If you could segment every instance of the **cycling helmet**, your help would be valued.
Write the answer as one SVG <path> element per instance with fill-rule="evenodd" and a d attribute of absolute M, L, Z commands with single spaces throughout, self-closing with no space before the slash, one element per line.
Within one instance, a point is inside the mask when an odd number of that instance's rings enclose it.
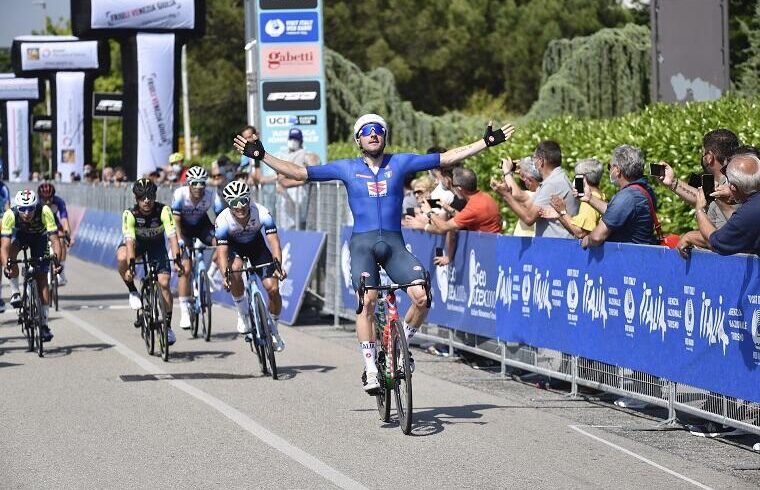
<path fill-rule="evenodd" d="M 55 196 L 55 186 L 51 183 L 43 183 L 38 186 L 37 194 L 44 200 L 49 200 Z"/>
<path fill-rule="evenodd" d="M 14 200 L 14 204 L 19 207 L 24 207 L 37 205 L 38 201 L 37 194 L 33 191 L 29 189 L 24 189 L 16 193 Z"/>
<path fill-rule="evenodd" d="M 156 196 L 157 189 L 156 185 L 149 179 L 145 178 L 141 178 L 136 181 L 133 185 L 132 190 L 136 197 L 152 196 Z"/>
<path fill-rule="evenodd" d="M 250 193 L 250 187 L 244 182 L 237 181 L 233 181 L 226 185 L 223 191 L 223 196 L 225 200 L 228 204 L 237 199 L 244 197 L 248 197 Z"/>
<path fill-rule="evenodd" d="M 176 152 L 170 155 L 169 159 L 169 163 L 172 164 L 176 163 L 184 160 L 184 156 L 182 153 Z"/>
<path fill-rule="evenodd" d="M 208 178 L 208 173 L 206 169 L 198 165 L 192 167 L 187 171 L 186 175 L 186 179 L 189 184 L 196 182 L 206 182 Z"/>
<path fill-rule="evenodd" d="M 388 126 L 385 120 L 380 116 L 376 114 L 370 113 L 369 114 L 365 114 L 358 118 L 354 125 L 353 131 L 353 135 L 356 143 L 359 144 L 359 132 L 364 125 L 371 123 L 378 123 L 384 128 L 386 133 L 385 137 L 387 140 L 388 130 Z"/>

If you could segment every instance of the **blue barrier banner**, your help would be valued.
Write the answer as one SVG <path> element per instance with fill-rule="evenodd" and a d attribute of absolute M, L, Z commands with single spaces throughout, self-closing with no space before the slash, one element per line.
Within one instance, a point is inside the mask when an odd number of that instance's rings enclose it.
<path fill-rule="evenodd" d="M 710 253 L 695 251 L 689 261 L 681 259 L 675 251 L 666 248 L 609 243 L 587 252 L 574 240 L 498 237 L 496 250 L 498 265 L 506 271 L 504 289 L 512 293 L 497 301 L 498 337 L 506 340 L 523 342 L 634 369 L 742 399 L 760 402 L 760 259 L 746 256 L 723 257 Z"/>
<path fill-rule="evenodd" d="M 435 247 L 444 248 L 444 236 L 404 229 L 403 234 L 409 251 L 413 253 L 430 273 L 433 301 L 427 322 L 483 336 L 496 338 L 496 316 L 495 305 L 500 281 L 504 282 L 504 272 L 496 266 L 496 234 L 460 232 L 453 264 L 440 267 L 434 265 Z M 351 284 L 349 243 L 352 227 L 343 227 L 341 234 L 342 296 L 344 308 L 356 308 L 356 297 Z M 410 303 L 402 292 L 399 296 L 399 311 L 402 316 Z M 385 283 L 391 282 L 383 273 L 380 279 Z"/>
<path fill-rule="evenodd" d="M 309 281 L 320 255 L 326 236 L 323 232 L 283 230 L 278 232 L 282 251 L 282 268 L 289 276 L 280 283 L 280 292 L 282 297 L 283 307 L 280 318 L 283 323 L 291 325 L 295 322 Z"/>

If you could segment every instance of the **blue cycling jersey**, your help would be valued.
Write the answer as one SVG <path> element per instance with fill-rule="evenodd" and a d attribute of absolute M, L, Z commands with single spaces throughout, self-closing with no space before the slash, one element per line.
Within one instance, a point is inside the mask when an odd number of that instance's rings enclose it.
<path fill-rule="evenodd" d="M 362 158 L 339 160 L 320 166 L 307 167 L 308 180 L 319 181 L 340 180 L 346 185 L 348 200 L 354 219 L 353 232 L 358 233 L 377 230 L 401 231 L 402 202 L 404 193 L 403 183 L 405 174 L 436 168 L 440 165 L 440 153 L 422 155 L 408 154 L 385 154 L 377 175 L 372 172 Z"/>
<path fill-rule="evenodd" d="M 7 204 L 9 207 L 11 203 L 11 198 L 9 189 L 4 183 L 0 182 L 0 211 L 4 211 Z"/>

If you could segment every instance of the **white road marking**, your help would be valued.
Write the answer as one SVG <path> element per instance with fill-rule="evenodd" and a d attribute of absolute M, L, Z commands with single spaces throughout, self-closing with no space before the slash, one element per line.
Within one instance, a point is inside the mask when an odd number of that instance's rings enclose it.
<path fill-rule="evenodd" d="M 323 462 L 314 456 L 293 445 L 283 438 L 275 434 L 245 414 L 219 399 L 183 381 L 168 379 L 165 382 L 186 393 L 213 408 L 226 417 L 266 444 L 275 449 L 341 488 L 345 489 L 368 490 L 366 487 Z M 170 375 L 167 370 L 141 356 L 97 327 L 67 311 L 61 311 L 62 316 L 88 333 L 105 343 L 112 344 L 116 351 L 151 374 Z"/>
<path fill-rule="evenodd" d="M 670 469 L 652 461 L 634 452 L 622 447 L 602 438 L 585 431 L 576 425 L 569 425 L 569 428 L 588 437 L 633 457 L 662 471 L 685 481 L 697 487 L 707 490 L 714 490 L 713 488 L 696 481 Z"/>

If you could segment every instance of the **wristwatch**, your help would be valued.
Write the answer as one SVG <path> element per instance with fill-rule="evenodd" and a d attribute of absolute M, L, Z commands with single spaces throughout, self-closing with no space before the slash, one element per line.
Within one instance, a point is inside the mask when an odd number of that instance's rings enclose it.
<path fill-rule="evenodd" d="M 563 210 L 559 212 L 559 215 L 562 216 L 566 216 L 568 214 L 566 210 Z"/>
<path fill-rule="evenodd" d="M 503 176 L 505 177 L 513 174 L 513 171 L 509 171 L 507 172 L 503 172 Z"/>

